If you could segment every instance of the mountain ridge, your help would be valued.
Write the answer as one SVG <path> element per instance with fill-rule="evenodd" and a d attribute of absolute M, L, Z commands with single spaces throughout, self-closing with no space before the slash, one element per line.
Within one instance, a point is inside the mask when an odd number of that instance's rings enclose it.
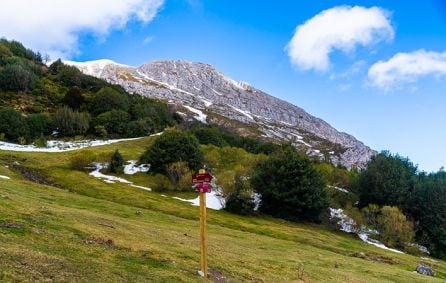
<path fill-rule="evenodd" d="M 180 60 L 157 60 L 135 67 L 119 64 L 110 60 L 105 59 L 95 61 L 81 62 L 64 62 L 69 65 L 75 66 L 85 73 L 122 86 L 129 92 L 160 99 L 176 105 L 179 113 L 187 117 L 192 117 L 203 122 L 209 122 L 215 124 L 229 124 L 233 121 L 240 123 L 250 129 L 256 131 L 264 138 L 284 142 L 290 142 L 306 154 L 320 160 L 329 161 L 336 165 L 340 165 L 349 168 L 363 168 L 367 162 L 376 152 L 348 133 L 338 131 L 327 122 L 308 113 L 303 109 L 284 100 L 275 97 L 252 86 L 245 82 L 236 81 L 219 71 L 210 64 Z"/>

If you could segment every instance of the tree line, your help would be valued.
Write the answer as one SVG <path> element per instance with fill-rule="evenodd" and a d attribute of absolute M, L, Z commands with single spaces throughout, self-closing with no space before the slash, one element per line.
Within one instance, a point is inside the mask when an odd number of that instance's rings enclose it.
<path fill-rule="evenodd" d="M 75 67 L 66 65 L 58 59 L 48 67 L 42 62 L 42 56 L 26 48 L 18 42 L 1 39 L 0 44 L 0 137 L 7 141 L 25 143 L 30 143 L 43 136 L 47 136 L 54 133 L 59 137 L 72 137 L 80 135 L 87 135 L 104 138 L 133 137 L 151 134 L 176 124 L 181 121 L 181 116 L 171 112 L 165 103 L 137 95 L 130 95 L 122 87 L 110 84 L 104 81 L 84 74 Z"/>

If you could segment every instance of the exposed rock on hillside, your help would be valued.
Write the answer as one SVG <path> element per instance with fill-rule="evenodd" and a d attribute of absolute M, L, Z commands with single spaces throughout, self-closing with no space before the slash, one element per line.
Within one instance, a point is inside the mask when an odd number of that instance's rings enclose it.
<path fill-rule="evenodd" d="M 164 100 L 183 107 L 179 112 L 203 122 L 219 124 L 234 128 L 243 134 L 260 135 L 266 139 L 289 141 L 305 153 L 316 158 L 330 160 L 335 164 L 344 166 L 348 168 L 357 167 L 363 167 L 375 152 L 350 135 L 336 130 L 323 120 L 309 114 L 302 109 L 285 101 L 274 97 L 243 82 L 237 82 L 226 76 L 210 65 L 201 63 L 182 61 L 157 61 L 148 63 L 136 68 L 118 64 L 108 60 L 101 60 L 83 63 L 67 62 L 72 65 L 78 66 L 83 72 L 123 86 L 127 91 Z"/>

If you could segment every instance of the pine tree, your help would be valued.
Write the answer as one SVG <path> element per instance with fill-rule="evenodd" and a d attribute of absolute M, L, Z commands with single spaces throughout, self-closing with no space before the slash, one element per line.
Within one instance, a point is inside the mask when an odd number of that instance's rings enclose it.
<path fill-rule="evenodd" d="M 112 156 L 109 168 L 109 172 L 114 173 L 122 173 L 123 170 L 124 160 L 122 156 L 119 152 L 119 150 L 116 150 Z"/>

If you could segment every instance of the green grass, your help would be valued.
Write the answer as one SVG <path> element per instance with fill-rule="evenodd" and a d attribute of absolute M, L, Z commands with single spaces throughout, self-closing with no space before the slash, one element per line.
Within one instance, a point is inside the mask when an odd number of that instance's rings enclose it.
<path fill-rule="evenodd" d="M 10 176 L 11 180 L 0 179 L 0 281 L 142 282 L 146 281 L 165 282 L 197 282 L 202 279 L 195 274 L 199 266 L 198 208 L 154 192 L 149 192 L 131 187 L 125 184 L 107 184 L 82 172 L 69 169 L 68 160 L 75 152 L 59 153 L 25 153 L 0 151 L 0 175 Z M 208 210 L 209 254 L 209 267 L 220 271 L 233 282 L 253 281 L 258 282 L 299 282 L 297 268 L 302 263 L 304 268 L 303 282 L 440 282 L 446 279 L 446 262 L 426 260 L 437 271 L 436 279 L 412 273 L 416 265 L 424 260 L 414 256 L 385 251 L 366 244 L 353 236 L 329 230 L 319 225 L 297 224 L 262 216 L 252 217 L 243 217 L 220 211 Z M 126 160 L 137 159 L 150 141 L 150 137 L 139 140 L 92 148 L 99 155 L 108 155 L 118 148 Z M 41 185 L 27 180 L 9 165 L 18 160 L 25 168 L 36 169 L 55 186 Z M 150 185 L 149 179 L 145 173 L 125 177 L 139 185 Z M 192 198 L 193 194 L 185 194 Z"/>

